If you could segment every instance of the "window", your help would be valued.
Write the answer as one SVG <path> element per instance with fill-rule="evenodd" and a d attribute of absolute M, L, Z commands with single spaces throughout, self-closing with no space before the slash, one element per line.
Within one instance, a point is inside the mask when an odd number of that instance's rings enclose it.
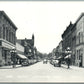
<path fill-rule="evenodd" d="M 80 35 L 80 41 L 82 44 L 83 40 L 83 32 L 81 32 Z"/>
<path fill-rule="evenodd" d="M 3 24 L 3 39 L 5 39 L 5 26 Z"/>
<path fill-rule="evenodd" d="M 80 31 L 79 33 L 79 45 L 80 43 Z"/>
<path fill-rule="evenodd" d="M 11 32 L 9 32 L 9 42 L 11 42 Z"/>
<path fill-rule="evenodd" d="M 13 35 L 13 42 L 15 45 L 16 41 L 15 32 Z"/>
<path fill-rule="evenodd" d="M 6 39 L 8 42 L 8 29 L 6 27 Z"/>
<path fill-rule="evenodd" d="M 0 37 L 1 39 L 1 34 L 2 30 L 1 32 L 2 28 L 0 26 Z"/>
<path fill-rule="evenodd" d="M 78 58 L 78 49 L 77 51 L 77 60 Z"/>

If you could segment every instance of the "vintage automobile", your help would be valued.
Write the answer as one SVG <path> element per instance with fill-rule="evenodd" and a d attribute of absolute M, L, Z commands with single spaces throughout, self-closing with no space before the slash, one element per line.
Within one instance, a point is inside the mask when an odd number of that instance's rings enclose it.
<path fill-rule="evenodd" d="M 51 64 L 56 67 L 57 66 L 58 68 L 59 64 L 59 60 L 55 59 L 54 59 L 50 61 L 50 65 Z"/>
<path fill-rule="evenodd" d="M 23 66 L 28 66 L 29 64 L 28 60 L 24 60 L 21 64 Z"/>
<path fill-rule="evenodd" d="M 43 64 L 47 64 L 47 59 L 44 59 L 43 62 Z"/>

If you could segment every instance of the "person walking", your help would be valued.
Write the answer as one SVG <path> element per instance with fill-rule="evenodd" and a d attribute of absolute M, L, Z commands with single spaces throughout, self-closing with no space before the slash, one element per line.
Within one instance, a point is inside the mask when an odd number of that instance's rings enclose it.
<path fill-rule="evenodd" d="M 61 60 L 60 58 L 58 63 L 59 67 L 61 67 Z"/>
<path fill-rule="evenodd" d="M 70 68 L 70 64 L 71 62 L 70 58 L 67 58 L 67 62 L 68 68 L 67 66 L 68 70 Z"/>

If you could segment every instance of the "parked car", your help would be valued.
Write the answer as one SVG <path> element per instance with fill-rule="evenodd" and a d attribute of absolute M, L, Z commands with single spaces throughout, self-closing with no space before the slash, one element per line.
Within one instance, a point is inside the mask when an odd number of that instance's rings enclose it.
<path fill-rule="evenodd" d="M 34 63 L 34 60 L 33 59 L 29 59 L 29 63 L 30 65 Z"/>
<path fill-rule="evenodd" d="M 59 60 L 55 59 L 54 59 L 50 61 L 50 65 L 51 64 L 56 67 L 57 66 L 59 66 Z"/>
<path fill-rule="evenodd" d="M 53 60 L 52 60 L 50 60 L 50 64 L 52 64 L 53 66 L 54 62 Z"/>
<path fill-rule="evenodd" d="M 59 64 L 59 60 L 54 60 L 54 66 L 56 67 L 57 66 L 58 68 Z"/>
<path fill-rule="evenodd" d="M 28 60 L 24 60 L 21 65 L 24 66 L 28 66 L 29 64 Z"/>
<path fill-rule="evenodd" d="M 43 62 L 44 65 L 46 63 L 47 65 L 47 61 L 48 60 L 44 59 Z"/>

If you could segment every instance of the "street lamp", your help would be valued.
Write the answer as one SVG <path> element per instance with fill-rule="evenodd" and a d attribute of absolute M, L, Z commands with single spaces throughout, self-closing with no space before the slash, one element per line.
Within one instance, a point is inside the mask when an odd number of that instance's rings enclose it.
<path fill-rule="evenodd" d="M 10 51 L 12 55 L 11 60 L 12 58 L 13 64 L 13 68 L 15 68 L 16 64 L 16 50 L 14 46 L 11 51 Z"/>
<path fill-rule="evenodd" d="M 67 52 L 68 58 L 67 56 L 68 59 L 67 60 L 68 68 L 71 68 L 69 67 L 70 63 L 70 59 L 71 53 L 70 47 L 67 47 L 66 54 Z"/>

